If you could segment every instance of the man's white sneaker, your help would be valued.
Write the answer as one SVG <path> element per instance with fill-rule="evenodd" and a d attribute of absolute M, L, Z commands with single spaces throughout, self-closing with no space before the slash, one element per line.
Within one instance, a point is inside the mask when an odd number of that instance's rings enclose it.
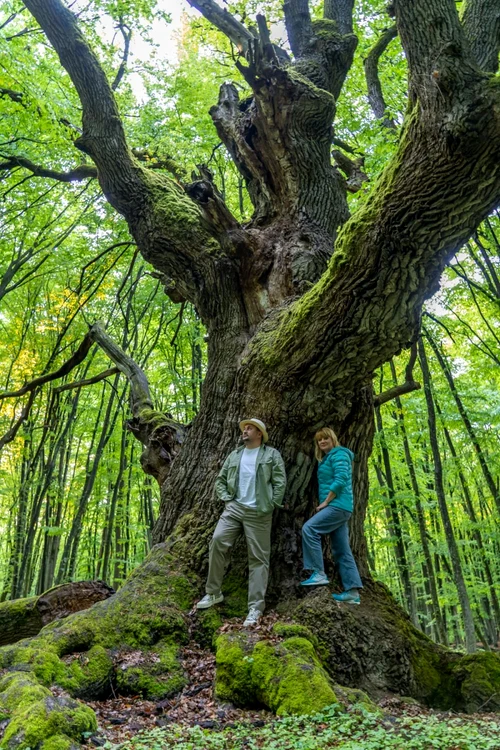
<path fill-rule="evenodd" d="M 218 594 L 206 594 L 196 605 L 196 609 L 206 609 L 211 607 L 214 605 L 223 601 L 224 597 L 221 592 Z"/>
<path fill-rule="evenodd" d="M 251 608 L 243 624 L 243 627 L 248 627 L 257 624 L 262 614 L 259 610 L 255 608 Z"/>

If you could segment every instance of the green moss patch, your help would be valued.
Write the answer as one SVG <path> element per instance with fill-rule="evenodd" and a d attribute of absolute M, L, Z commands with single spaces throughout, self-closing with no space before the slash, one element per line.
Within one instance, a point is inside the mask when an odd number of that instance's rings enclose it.
<path fill-rule="evenodd" d="M 456 707 L 471 713 L 481 711 L 500 712 L 500 657 L 497 653 L 484 653 L 464 656 L 453 665 L 451 671 L 457 683 L 458 692 L 456 700 Z"/>
<path fill-rule="evenodd" d="M 219 635 L 216 645 L 216 694 L 219 699 L 229 701 L 241 706 L 265 706 L 278 715 L 288 715 L 312 713 L 337 702 L 337 698 L 309 640 L 297 636 L 291 637 L 282 643 L 274 644 L 267 641 L 256 641 L 251 634 L 236 633 Z"/>
<path fill-rule="evenodd" d="M 70 743 L 72 739 L 81 742 L 84 733 L 96 731 L 97 727 L 95 715 L 91 709 L 69 698 L 48 696 L 40 700 L 33 702 L 26 696 L 19 703 L 5 731 L 0 747 L 10 750 L 24 750 L 37 747 L 44 741 L 58 737 L 57 743 L 61 743 L 66 736 Z M 66 742 L 66 748 L 70 745 Z"/>
<path fill-rule="evenodd" d="M 288 639 L 294 637 L 299 637 L 304 638 L 309 641 L 316 649 L 318 645 L 318 639 L 307 626 L 294 623 L 287 623 L 277 622 L 273 627 L 273 633 L 284 639 Z"/>
<path fill-rule="evenodd" d="M 67 736 L 63 735 L 55 735 L 48 739 L 43 742 L 41 746 L 40 750 L 79 750 L 80 745 L 73 740 Z"/>
<path fill-rule="evenodd" d="M 108 697 L 111 692 L 111 686 L 113 681 L 114 667 L 113 661 L 108 651 L 101 646 L 94 646 L 87 652 L 74 655 L 66 666 L 66 674 L 58 679 L 58 684 L 67 690 L 75 698 L 91 698 L 98 699 Z"/>
<path fill-rule="evenodd" d="M 195 615 L 193 635 L 195 641 L 203 648 L 214 648 L 218 630 L 224 623 L 218 608 L 212 607 L 204 610 L 197 610 Z"/>
<path fill-rule="evenodd" d="M 126 653 L 116 670 L 116 684 L 121 693 L 138 695 L 151 700 L 158 700 L 172 696 L 181 690 L 187 682 L 178 659 L 178 645 L 170 641 L 165 641 L 158 644 L 148 652 L 139 651 Z"/>

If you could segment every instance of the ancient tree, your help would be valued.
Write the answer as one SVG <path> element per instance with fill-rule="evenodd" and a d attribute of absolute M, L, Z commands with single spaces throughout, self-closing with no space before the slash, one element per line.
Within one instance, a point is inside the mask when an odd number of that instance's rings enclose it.
<path fill-rule="evenodd" d="M 235 86 L 225 83 L 211 111 L 214 127 L 242 176 L 255 210 L 249 223 L 242 225 L 229 211 L 208 172 L 202 170 L 194 183 L 182 184 L 162 172 L 149 170 L 132 154 L 110 84 L 72 14 L 60 0 L 24 0 L 57 52 L 81 99 L 84 131 L 74 144 L 93 160 L 102 191 L 111 205 L 124 216 L 141 253 L 164 279 L 166 293 L 177 301 L 188 300 L 197 308 L 208 335 L 208 367 L 199 414 L 176 450 L 166 451 L 162 482 L 162 505 L 154 540 L 162 545 L 118 594 L 95 611 L 95 632 L 104 613 L 118 612 L 120 593 L 129 608 L 140 585 L 152 593 L 160 571 L 168 583 L 157 584 L 166 597 L 157 612 L 171 608 L 175 589 L 177 606 L 191 606 L 199 579 L 186 600 L 171 583 L 184 564 L 203 576 L 208 539 L 220 509 L 213 496 L 213 482 L 223 459 L 238 439 L 238 419 L 255 414 L 269 424 L 270 442 L 281 450 L 288 469 L 287 509 L 276 515 L 270 601 L 295 596 L 300 563 L 298 545 L 301 525 L 312 509 L 314 485 L 311 437 L 318 426 L 330 423 L 355 454 L 356 505 L 352 529 L 353 546 L 368 584 L 373 619 L 334 612 L 321 593 L 314 600 L 330 618 L 320 629 L 331 641 L 349 628 L 366 648 L 342 654 L 332 649 L 329 668 L 343 684 L 383 685 L 446 703 L 440 686 L 446 658 L 416 633 L 384 592 L 369 581 L 363 532 L 367 495 L 367 465 L 373 433 L 372 375 L 375 369 L 417 339 L 422 303 L 437 289 L 444 264 L 500 200 L 500 89 L 497 76 L 500 28 L 497 4 L 488 0 L 467 0 L 459 17 L 455 0 L 396 0 L 387 8 L 396 25 L 388 37 L 400 36 L 408 66 L 408 106 L 395 154 L 356 213 L 350 217 L 347 202 L 348 179 L 356 166 L 344 157 L 331 161 L 336 105 L 358 44 L 353 29 L 353 0 L 325 0 L 322 19 L 312 20 L 308 0 L 285 0 L 283 11 L 291 53 L 272 44 L 265 18 L 248 27 L 213 0 L 187 0 L 232 41 L 239 55 L 236 64 L 248 84 L 249 95 L 241 99 Z M 47 636 L 60 652 L 93 647 L 91 609 L 82 628 L 77 616 Z M 313 606 L 307 601 L 298 605 L 297 616 L 314 626 Z M 175 630 L 171 613 L 155 636 L 157 641 Z M 230 579 L 233 592 L 244 588 L 237 564 Z M 139 432 L 141 419 L 147 422 L 150 405 L 134 414 Z M 380 109 L 381 90 L 376 86 L 370 90 Z M 119 624 L 115 637 L 126 639 L 124 623 Z M 369 65 L 371 80 L 377 84 L 376 65 Z M 140 612 L 130 613 L 130 632 Z M 109 648 L 109 633 L 97 642 Z"/>

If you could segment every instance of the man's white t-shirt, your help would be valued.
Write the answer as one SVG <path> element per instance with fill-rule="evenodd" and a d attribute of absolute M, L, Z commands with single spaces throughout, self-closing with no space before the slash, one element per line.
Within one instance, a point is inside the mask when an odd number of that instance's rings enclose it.
<path fill-rule="evenodd" d="M 256 463 L 259 451 L 259 447 L 253 449 L 249 449 L 245 447 L 242 453 L 239 474 L 239 482 L 238 491 L 236 497 L 236 501 L 248 507 L 253 508 L 257 508 L 255 487 L 256 471 Z"/>

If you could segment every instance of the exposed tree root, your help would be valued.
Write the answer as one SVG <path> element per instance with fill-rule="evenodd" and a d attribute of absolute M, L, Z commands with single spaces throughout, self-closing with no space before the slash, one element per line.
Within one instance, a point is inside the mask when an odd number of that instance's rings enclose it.
<path fill-rule="evenodd" d="M 117 594 L 85 611 L 46 626 L 38 636 L 0 649 L 0 710 L 9 723 L 0 744 L 2 748 L 66 750 L 82 740 L 82 733 L 95 731 L 96 720 L 92 710 L 74 699 L 106 698 L 113 692 L 138 694 L 157 701 L 178 693 L 187 682 L 177 655 L 180 647 L 192 637 L 203 644 L 216 644 L 216 696 L 243 706 L 267 707 L 277 714 L 305 713 L 336 702 L 339 696 L 372 705 L 369 697 L 388 691 L 413 696 L 433 706 L 471 711 L 500 709 L 500 658 L 491 652 L 465 657 L 440 647 L 415 630 L 384 587 L 374 583 L 365 588 L 361 607 L 335 604 L 326 589 L 310 592 L 302 599 L 283 602 L 278 607 L 281 616 L 295 620 L 295 624 L 277 622 L 272 632 L 246 631 L 234 626 L 219 633 L 225 606 L 188 616 L 202 583 L 193 574 L 183 572 L 165 544 L 157 546 Z M 237 601 L 236 582 L 229 577 L 229 607 Z M 48 689 L 56 684 L 60 689 L 55 696 Z M 241 580 L 242 592 L 247 583 Z"/>

